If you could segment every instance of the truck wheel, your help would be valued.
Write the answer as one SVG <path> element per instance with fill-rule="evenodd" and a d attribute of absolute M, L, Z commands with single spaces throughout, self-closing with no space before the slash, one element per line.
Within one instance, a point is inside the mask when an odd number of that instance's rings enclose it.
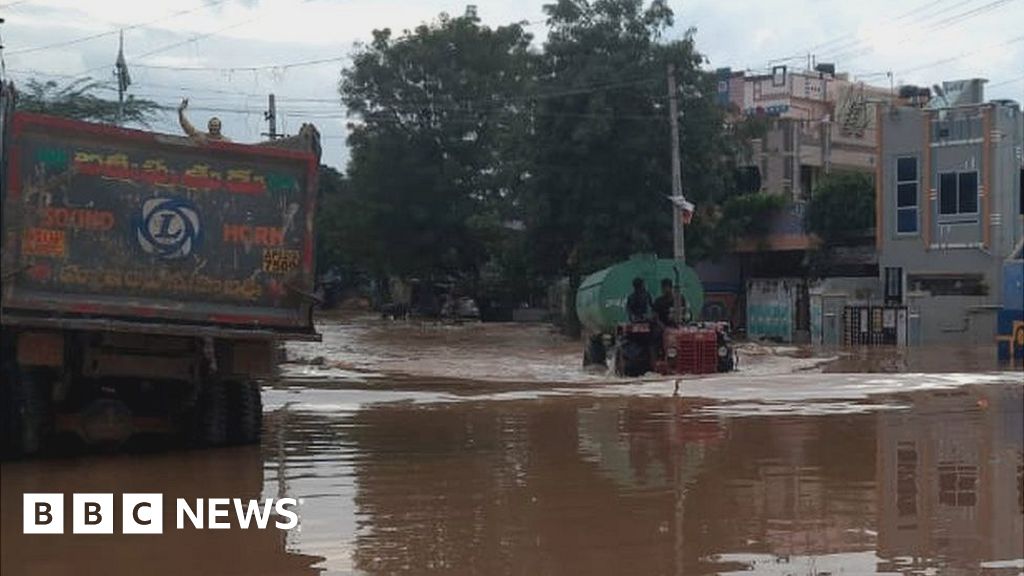
<path fill-rule="evenodd" d="M 194 444 L 209 447 L 224 446 L 227 442 L 228 429 L 227 420 L 227 392 L 225 383 L 217 381 L 212 381 L 204 384 L 194 412 L 194 425 L 193 436 Z"/>
<path fill-rule="evenodd" d="M 0 426 L 2 454 L 4 458 L 14 458 L 34 454 L 41 449 L 48 431 L 49 413 L 49 389 L 44 383 L 33 378 L 31 373 L 21 370 L 9 363 L 3 369 L 3 381 L 0 385 L 0 410 L 2 410 Z"/>
<path fill-rule="evenodd" d="M 258 381 L 243 381 L 241 382 L 231 382 L 228 387 L 228 405 L 231 411 L 228 430 L 228 439 L 230 443 L 240 445 L 258 443 L 260 439 L 262 424 L 262 413 L 261 390 Z"/>

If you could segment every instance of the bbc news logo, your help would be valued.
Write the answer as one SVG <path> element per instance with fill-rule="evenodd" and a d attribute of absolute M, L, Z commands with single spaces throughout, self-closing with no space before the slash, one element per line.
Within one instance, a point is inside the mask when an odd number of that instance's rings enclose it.
<path fill-rule="evenodd" d="M 284 531 L 298 527 L 299 519 L 296 510 L 299 502 L 293 498 L 267 499 L 262 504 L 257 500 L 244 500 L 237 498 L 200 498 L 193 501 L 178 497 L 175 501 L 175 528 L 180 530 L 190 527 L 196 529 L 229 529 L 236 526 L 242 529 L 266 529 L 274 518 L 273 526 Z M 120 528 L 122 534 L 162 534 L 164 530 L 163 493 L 126 493 L 121 495 Z M 71 517 L 73 534 L 113 534 L 115 526 L 114 493 L 74 493 L 72 497 Z M 23 498 L 23 534 L 63 534 L 65 529 L 65 495 L 61 493 L 24 493 Z"/>

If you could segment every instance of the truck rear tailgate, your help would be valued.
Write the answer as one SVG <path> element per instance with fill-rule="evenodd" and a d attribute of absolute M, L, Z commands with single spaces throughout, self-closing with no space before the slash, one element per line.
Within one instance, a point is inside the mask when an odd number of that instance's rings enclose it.
<path fill-rule="evenodd" d="M 5 323 L 59 321 L 63 327 L 107 325 L 113 327 L 175 326 L 181 332 L 194 327 L 206 334 L 254 334 L 309 338 L 315 336 L 310 313 L 313 284 L 313 218 L 318 160 L 313 153 L 219 142 L 201 144 L 188 139 L 25 113 L 15 113 L 8 132 L 3 219 L 3 306 Z"/>

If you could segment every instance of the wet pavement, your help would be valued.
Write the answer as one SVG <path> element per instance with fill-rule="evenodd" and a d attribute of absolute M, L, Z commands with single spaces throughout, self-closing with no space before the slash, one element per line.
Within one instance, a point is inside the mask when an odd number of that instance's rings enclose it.
<path fill-rule="evenodd" d="M 263 446 L 187 452 L 93 455 L 2 464 L 0 491 L 0 571 L 4 574 L 728 574 L 1019 574 L 1024 572 L 1024 378 L 1019 372 L 912 374 L 823 374 L 821 358 L 765 351 L 750 354 L 739 373 L 705 378 L 623 380 L 579 370 L 577 348 L 541 327 L 483 327 L 389 326 L 363 321 L 326 326 L 324 344 L 290 347 L 285 379 L 264 389 L 265 423 Z M 21 535 L 21 495 L 26 492 L 160 492 L 175 497 L 301 498 L 299 530 L 167 530 L 160 536 Z"/>

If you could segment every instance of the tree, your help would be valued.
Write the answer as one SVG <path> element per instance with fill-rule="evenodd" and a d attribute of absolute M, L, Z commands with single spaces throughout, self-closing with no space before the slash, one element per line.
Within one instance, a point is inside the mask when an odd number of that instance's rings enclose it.
<path fill-rule="evenodd" d="M 349 175 L 351 186 L 360 203 L 360 263 L 378 274 L 473 277 L 490 258 L 490 244 L 500 236 L 500 230 L 514 215 L 521 168 L 509 151 L 521 145 L 529 125 L 520 96 L 531 81 L 530 37 L 518 23 L 493 29 L 482 25 L 474 13 L 456 19 L 442 15 L 439 20 L 394 37 L 389 29 L 374 30 L 372 43 L 358 48 L 351 67 L 343 71 L 340 92 L 349 113 L 358 120 L 351 126 Z"/>
<path fill-rule="evenodd" d="M 583 275 L 640 252 L 672 253 L 672 222 L 670 166 L 670 128 L 667 109 L 667 66 L 673 63 L 679 91 L 683 193 L 698 206 L 698 215 L 685 230 L 689 260 L 700 259 L 727 243 L 715 224 L 721 220 L 720 205 L 734 190 L 732 178 L 735 145 L 725 127 L 725 113 L 715 102 L 716 80 L 700 68 L 704 60 L 695 47 L 692 29 L 681 39 L 669 42 L 662 35 L 673 23 L 673 15 L 666 2 L 658 0 L 646 4 L 640 0 L 561 0 L 546 7 L 550 31 L 544 47 L 535 111 L 534 154 L 527 205 L 527 221 L 535 266 L 550 276 L 568 275 L 572 292 Z"/>
<path fill-rule="evenodd" d="M 673 14 L 664 1 L 656 0 L 647 5 L 640 0 L 562 0 L 546 7 L 551 29 L 545 46 L 536 112 L 535 150 L 529 219 L 531 238 L 544 271 L 556 273 L 575 267 L 580 272 L 593 271 L 642 250 L 671 255 L 672 209 L 666 197 L 671 193 L 668 114 L 666 92 L 667 64 L 673 63 L 680 96 L 680 133 L 684 194 L 698 205 L 698 215 L 686 230 L 689 260 L 697 260 L 724 249 L 730 239 L 720 231 L 722 202 L 737 192 L 733 180 L 736 153 L 741 143 L 725 123 L 725 111 L 715 102 L 716 86 L 714 77 L 700 69 L 704 57 L 696 51 L 692 29 L 678 41 L 664 42 L 663 33 L 673 22 Z"/>
<path fill-rule="evenodd" d="M 875 203 L 873 178 L 870 174 L 858 172 L 839 172 L 823 178 L 814 189 L 805 216 L 807 229 L 821 238 L 826 247 L 844 244 L 864 236 L 865 232 L 874 226 Z"/>
<path fill-rule="evenodd" d="M 63 86 L 52 80 L 43 82 L 33 79 L 28 80 L 24 89 L 18 92 L 17 108 L 24 111 L 42 113 L 82 120 L 106 123 L 116 123 L 118 116 L 118 102 L 96 96 L 95 92 L 106 87 L 101 83 L 87 77 L 74 80 Z M 163 107 L 154 101 L 136 98 L 130 95 L 124 101 L 123 121 L 127 123 L 135 123 L 146 126 L 162 112 Z"/>

